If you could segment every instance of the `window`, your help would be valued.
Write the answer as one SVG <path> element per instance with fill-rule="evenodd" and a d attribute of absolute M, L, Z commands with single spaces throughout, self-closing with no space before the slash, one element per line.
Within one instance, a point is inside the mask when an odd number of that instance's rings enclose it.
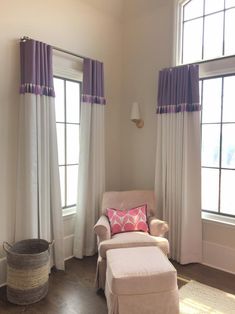
<path fill-rule="evenodd" d="M 182 6 L 181 44 L 181 63 L 187 63 L 202 60 L 206 60 L 233 54 L 235 50 L 234 32 L 235 26 L 235 0 L 193 0 L 185 2 Z"/>
<path fill-rule="evenodd" d="M 230 75 L 206 79 L 201 80 L 202 117 L 201 115 L 202 134 L 202 210 L 210 212 L 217 213 L 235 216 L 235 195 L 234 191 L 235 181 L 235 108 L 233 99 L 235 99 L 235 75 Z"/>
<path fill-rule="evenodd" d="M 56 96 L 55 100 L 56 114 L 57 140 L 58 144 L 58 157 L 60 178 L 62 206 L 64 210 L 64 214 L 72 212 L 75 209 L 77 200 L 77 179 L 78 169 L 79 147 L 79 137 L 80 115 L 80 91 L 81 83 L 78 81 L 71 80 L 64 78 L 54 77 L 54 83 Z"/>
<path fill-rule="evenodd" d="M 233 66 L 235 59 L 235 43 L 234 39 L 235 33 L 235 0 L 193 0 L 181 2 L 180 11 L 179 64 L 183 64 L 204 61 L 200 65 L 200 93 L 202 107 L 201 118 L 202 142 L 202 211 L 218 217 L 226 216 L 228 217 L 235 217 L 235 195 L 234 191 L 235 181 L 235 106 L 234 102 L 235 96 L 235 67 Z M 230 56 L 230 59 L 221 59 L 226 56 Z"/>

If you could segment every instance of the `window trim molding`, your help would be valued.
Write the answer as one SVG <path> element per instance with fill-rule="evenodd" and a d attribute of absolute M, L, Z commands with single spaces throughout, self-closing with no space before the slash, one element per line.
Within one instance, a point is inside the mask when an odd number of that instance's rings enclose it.
<path fill-rule="evenodd" d="M 210 213 L 203 211 L 201 213 L 202 220 L 203 220 L 215 223 L 224 224 L 226 225 L 235 227 L 235 217 L 226 216 L 222 215 L 219 215 L 214 213 Z"/>
<path fill-rule="evenodd" d="M 62 213 L 63 217 L 67 217 L 69 218 L 71 216 L 76 215 L 77 210 L 77 206 L 72 206 L 74 207 L 66 207 L 62 209 Z"/>
<path fill-rule="evenodd" d="M 174 37 L 174 48 L 175 50 L 173 60 L 173 64 L 178 65 L 184 65 L 196 63 L 197 64 L 205 63 L 209 62 L 218 61 L 231 58 L 235 58 L 235 53 L 233 54 L 225 54 L 224 47 L 225 25 L 225 12 L 232 9 L 235 9 L 235 6 L 227 8 L 225 6 L 223 10 L 222 10 L 206 14 L 203 11 L 203 16 L 201 16 L 203 19 L 203 25 L 204 23 L 205 16 L 211 15 L 215 14 L 219 12 L 224 12 L 223 21 L 223 34 L 222 51 L 222 55 L 218 57 L 207 59 L 202 59 L 196 60 L 192 62 L 182 62 L 182 51 L 183 34 L 182 30 L 184 21 L 182 20 L 183 12 L 183 6 L 187 4 L 193 0 L 175 0 L 175 25 L 174 30 L 175 28 Z M 204 51 L 204 42 L 202 42 L 202 51 Z M 203 30 L 202 39 L 204 36 L 204 27 Z M 204 6 L 205 4 L 205 0 L 203 0 L 204 2 Z"/>
<path fill-rule="evenodd" d="M 212 211 L 201 208 L 202 216 L 202 218 L 219 222 L 229 223 L 230 224 L 234 224 L 235 226 L 235 212 L 234 215 L 219 212 L 220 208 L 218 208 L 218 212 L 214 211 Z M 219 167 L 215 167 L 203 166 L 201 164 L 201 169 L 204 168 L 218 169 L 219 171 L 219 203 L 220 205 L 221 189 L 221 171 L 224 169 L 232 171 L 235 171 L 235 169 L 233 168 L 226 168 L 222 167 L 221 161 L 222 139 L 222 125 L 225 124 L 234 124 L 234 122 L 223 122 L 221 119 L 219 123 L 215 122 L 216 125 L 217 124 L 221 124 L 220 133 L 220 158 Z M 235 71 L 232 73 L 225 73 L 225 71 L 224 70 L 223 74 L 215 75 L 214 76 L 204 77 L 200 78 L 201 81 L 208 80 L 208 79 L 221 78 L 222 80 L 222 88 L 221 92 L 223 96 L 224 93 L 223 91 L 224 85 L 224 78 L 228 77 L 233 76 L 235 77 Z M 201 121 L 200 123 L 201 127 L 206 124 L 215 124 L 212 123 L 204 123 Z M 223 103 L 221 103 L 222 109 L 223 111 Z M 202 133 L 201 131 L 201 135 L 202 137 Z M 203 107 L 203 102 L 202 105 Z M 221 114 L 222 116 L 222 111 Z M 202 98 L 201 99 L 202 102 Z"/>

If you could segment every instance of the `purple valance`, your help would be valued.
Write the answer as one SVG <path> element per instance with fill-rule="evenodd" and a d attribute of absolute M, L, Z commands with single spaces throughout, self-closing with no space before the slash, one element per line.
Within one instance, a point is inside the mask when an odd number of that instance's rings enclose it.
<path fill-rule="evenodd" d="M 199 103 L 199 69 L 198 65 L 185 65 L 179 67 L 164 69 L 159 72 L 158 93 L 158 99 L 157 112 L 158 114 L 169 113 L 175 113 L 187 111 L 188 112 L 198 111 L 202 108 Z"/>
<path fill-rule="evenodd" d="M 83 84 L 82 101 L 85 102 L 93 104 L 102 104 L 102 105 L 106 104 L 106 101 L 104 97 L 104 84 L 103 63 L 101 62 L 89 59 L 84 59 L 83 70 Z"/>
<path fill-rule="evenodd" d="M 53 83 L 52 58 L 52 47 L 46 44 L 30 39 L 29 39 L 20 43 L 21 72 L 21 79 L 20 92 L 21 94 L 30 93 L 37 94 L 35 95 L 55 96 L 54 88 Z"/>

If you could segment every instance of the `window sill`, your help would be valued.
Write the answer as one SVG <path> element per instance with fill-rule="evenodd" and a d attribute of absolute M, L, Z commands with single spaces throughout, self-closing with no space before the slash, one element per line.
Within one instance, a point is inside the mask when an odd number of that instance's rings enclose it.
<path fill-rule="evenodd" d="M 67 208 L 63 209 L 63 218 L 71 218 L 71 216 L 75 216 L 76 214 L 76 207 L 69 207 L 71 208 Z"/>
<path fill-rule="evenodd" d="M 202 216 L 201 214 L 202 219 L 208 221 L 218 223 L 225 224 L 231 226 L 235 226 L 235 218 L 231 217 L 224 216 L 218 215 L 212 213 L 202 212 Z"/>

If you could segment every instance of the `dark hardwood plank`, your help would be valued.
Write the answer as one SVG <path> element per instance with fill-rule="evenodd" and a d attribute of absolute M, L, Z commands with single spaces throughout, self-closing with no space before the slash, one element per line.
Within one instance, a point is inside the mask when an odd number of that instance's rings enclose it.
<path fill-rule="evenodd" d="M 182 279 L 189 280 L 194 280 L 202 283 L 216 288 L 224 291 L 230 293 L 235 294 L 235 275 L 203 265 L 202 264 L 194 263 L 186 265 L 181 265 L 174 261 L 171 261 L 176 269 L 178 274 L 178 278 L 182 277 Z M 179 279 L 178 282 L 179 287 L 186 282 Z"/>
<path fill-rule="evenodd" d="M 94 287 L 94 283 L 96 263 L 96 256 L 92 257 L 87 257 L 82 260 L 79 260 L 74 258 L 66 262 L 66 272 L 60 271 L 52 270 L 49 281 L 49 291 L 47 297 L 39 302 L 28 306 L 20 306 L 14 305 L 8 302 L 6 296 L 6 287 L 0 289 L 0 314 L 6 314 L 4 313 L 15 314 L 25 313 L 30 314 L 103 314 L 107 314 L 107 309 L 104 294 L 101 292 L 97 293 Z"/>
<path fill-rule="evenodd" d="M 4 287 L 0 289 L 0 314 L 19 314 L 23 313 L 30 314 L 107 314 L 107 309 L 104 294 L 101 290 L 97 293 L 94 287 L 94 282 L 97 256 L 87 257 L 82 260 L 74 259 L 76 258 L 71 259 L 66 262 L 66 272 L 52 270 L 49 281 L 49 293 L 45 299 L 37 303 L 26 306 L 20 306 L 14 305 L 8 302 L 6 296 L 6 288 Z M 235 294 L 235 275 L 220 271 L 200 264 L 180 265 L 173 261 L 173 264 L 177 270 L 179 278 L 178 281 L 179 288 L 188 281 L 192 279 L 208 285 L 212 286 L 230 293 Z"/>

